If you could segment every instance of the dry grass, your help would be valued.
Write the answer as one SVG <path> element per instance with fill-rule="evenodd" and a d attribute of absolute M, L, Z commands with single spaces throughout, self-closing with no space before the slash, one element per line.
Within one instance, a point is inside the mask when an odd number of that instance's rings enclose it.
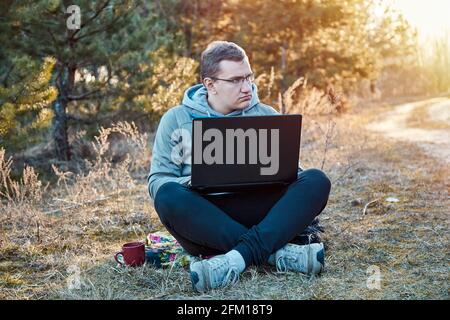
<path fill-rule="evenodd" d="M 307 78 L 301 77 L 292 83 L 283 93 L 279 92 L 277 100 L 271 103 L 271 96 L 275 91 L 275 82 L 282 79 L 282 74 L 276 73 L 272 67 L 270 74 L 264 73 L 260 74 L 255 81 L 260 91 L 265 95 L 261 100 L 271 104 L 278 104 L 278 108 L 281 113 L 299 113 L 303 115 L 313 116 L 326 115 L 333 115 L 343 113 L 350 109 L 350 103 L 347 97 L 334 87 L 330 85 L 326 90 L 319 89 L 309 84 Z"/>
<path fill-rule="evenodd" d="M 280 110 L 284 113 L 298 113 L 309 116 L 329 115 L 333 115 L 345 112 L 350 109 L 350 103 L 344 95 L 331 86 L 325 91 L 309 85 L 306 78 L 300 77 L 279 97 Z"/>
<path fill-rule="evenodd" d="M 327 207 L 322 216 L 322 222 L 326 228 L 325 239 L 328 244 L 326 256 L 326 270 L 321 277 L 309 278 L 296 273 L 278 274 L 270 267 L 248 268 L 237 286 L 200 295 L 192 291 L 188 275 L 185 269 L 155 269 L 149 266 L 137 268 L 118 268 L 111 258 L 123 242 L 143 239 L 146 233 L 162 229 L 147 192 L 145 182 L 132 177 L 130 171 L 147 169 L 149 155 L 145 147 L 134 158 L 141 157 L 146 164 L 136 164 L 134 170 L 130 159 L 125 158 L 113 165 L 111 161 L 112 147 L 108 143 L 111 130 L 103 129 L 94 147 L 96 158 L 88 166 L 88 174 L 64 172 L 61 168 L 54 167 L 59 179 L 58 186 L 43 194 L 43 200 L 36 202 L 3 201 L 1 205 L 0 228 L 0 299 L 178 299 L 182 298 L 225 299 L 449 299 L 449 256 L 448 221 L 449 195 L 448 168 L 425 155 L 415 145 L 387 140 L 364 129 L 364 124 L 375 118 L 381 108 L 374 107 L 366 111 L 358 108 L 348 114 L 340 116 L 304 116 L 301 158 L 304 167 L 323 167 L 333 182 L 332 193 Z M 367 289 L 368 269 L 371 265 L 379 267 L 381 274 L 381 289 Z M 385 202 L 390 195 L 401 201 L 395 203 Z M 364 205 L 376 199 L 367 209 L 363 216 Z"/>

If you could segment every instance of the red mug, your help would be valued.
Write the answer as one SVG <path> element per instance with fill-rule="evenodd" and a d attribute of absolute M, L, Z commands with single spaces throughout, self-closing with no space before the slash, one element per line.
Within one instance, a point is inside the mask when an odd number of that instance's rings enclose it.
<path fill-rule="evenodd" d="M 145 246 L 143 242 L 131 242 L 123 245 L 122 247 L 122 251 L 116 253 L 114 257 L 117 262 L 121 265 L 134 266 L 139 266 L 145 263 Z M 123 257 L 120 262 L 119 256 Z"/>

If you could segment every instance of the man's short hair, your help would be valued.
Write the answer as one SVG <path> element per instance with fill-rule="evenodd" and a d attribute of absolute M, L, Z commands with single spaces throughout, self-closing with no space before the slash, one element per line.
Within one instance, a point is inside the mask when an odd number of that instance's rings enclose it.
<path fill-rule="evenodd" d="M 224 41 L 212 41 L 202 53 L 201 56 L 200 70 L 201 80 L 202 81 L 207 77 L 215 77 L 219 73 L 220 69 L 219 63 L 223 60 L 228 60 L 240 62 L 241 61 L 248 58 L 245 52 L 241 47 L 236 44 L 232 42 Z"/>

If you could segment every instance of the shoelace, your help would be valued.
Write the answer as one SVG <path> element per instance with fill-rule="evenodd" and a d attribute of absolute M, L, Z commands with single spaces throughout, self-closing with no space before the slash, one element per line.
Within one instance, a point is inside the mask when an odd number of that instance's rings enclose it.
<path fill-rule="evenodd" d="M 239 278 L 239 273 L 237 269 L 233 267 L 230 267 L 226 260 L 222 259 L 213 259 L 209 261 L 211 266 L 210 279 L 210 284 L 216 283 L 220 283 L 222 287 L 224 287 L 230 284 L 237 282 Z M 227 268 L 228 270 L 224 278 L 220 279 L 223 274 Z"/>
<path fill-rule="evenodd" d="M 280 256 L 276 261 L 276 268 L 278 272 L 286 272 L 288 269 L 288 263 L 291 262 L 291 266 L 296 264 L 299 260 L 301 255 L 287 252 L 284 256 Z M 311 273 L 312 263 L 311 258 L 312 256 L 311 251 L 311 247 L 312 246 L 308 245 L 308 260 L 307 273 Z"/>
<path fill-rule="evenodd" d="M 276 262 L 276 268 L 278 272 L 286 272 L 288 267 L 288 263 L 290 262 L 293 264 L 295 264 L 297 262 L 298 258 L 298 256 L 292 255 L 286 255 L 278 258 Z"/>
<path fill-rule="evenodd" d="M 234 268 L 230 268 L 222 283 L 222 287 L 226 287 L 227 286 L 230 284 L 232 284 L 236 283 L 239 279 L 239 272 Z"/>

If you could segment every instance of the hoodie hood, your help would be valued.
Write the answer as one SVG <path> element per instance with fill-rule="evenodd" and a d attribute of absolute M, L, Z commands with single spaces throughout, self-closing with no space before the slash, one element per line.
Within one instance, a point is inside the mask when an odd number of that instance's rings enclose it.
<path fill-rule="evenodd" d="M 252 98 L 249 105 L 243 109 L 237 110 L 225 115 L 211 108 L 207 100 L 207 91 L 206 87 L 202 84 L 198 84 L 191 87 L 186 90 L 182 102 L 183 105 L 190 109 L 190 113 L 193 118 L 200 117 L 215 117 L 232 116 L 243 115 L 259 103 L 259 98 L 257 92 L 257 86 L 253 82 L 252 87 Z"/>

